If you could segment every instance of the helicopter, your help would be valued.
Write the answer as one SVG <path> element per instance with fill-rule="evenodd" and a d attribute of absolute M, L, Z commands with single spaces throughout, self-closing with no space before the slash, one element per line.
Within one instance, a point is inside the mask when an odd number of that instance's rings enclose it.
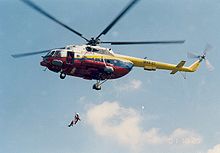
<path fill-rule="evenodd" d="M 80 45 L 74 45 L 74 44 L 63 47 L 44 50 L 26 53 L 17 54 L 13 54 L 12 57 L 17 58 L 34 55 L 46 53 L 41 62 L 40 61 L 40 65 L 53 72 L 60 73 L 60 78 L 64 80 L 67 75 L 71 76 L 78 77 L 89 80 L 96 80 L 96 82 L 92 88 L 96 90 L 101 90 L 101 85 L 107 81 L 107 80 L 120 78 L 126 75 L 131 71 L 133 67 L 140 67 L 148 71 L 155 71 L 158 69 L 167 70 L 171 70 L 170 74 L 174 74 L 177 72 L 195 72 L 198 68 L 201 62 L 206 59 L 206 49 L 203 54 L 204 55 L 199 56 L 192 54 L 189 55 L 194 58 L 198 58 L 194 63 L 187 67 L 183 66 L 187 61 L 180 61 L 177 65 L 149 60 L 145 58 L 140 58 L 118 54 L 114 53 L 112 49 L 100 46 L 100 44 L 121 45 L 153 44 L 181 44 L 185 42 L 185 40 L 158 41 L 101 41 L 100 38 L 102 35 L 106 35 L 111 28 L 140 0 L 132 0 L 97 37 L 93 37 L 89 39 L 85 37 L 79 32 L 70 27 L 51 15 L 36 4 L 29 0 L 21 0 L 25 4 L 44 16 L 72 32 L 86 41 L 86 44 Z"/>

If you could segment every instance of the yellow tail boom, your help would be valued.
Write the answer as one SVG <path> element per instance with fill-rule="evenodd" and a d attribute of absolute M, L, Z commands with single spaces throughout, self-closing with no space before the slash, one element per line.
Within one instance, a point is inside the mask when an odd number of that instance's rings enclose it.
<path fill-rule="evenodd" d="M 187 62 L 186 61 L 182 61 L 177 64 L 178 65 L 166 63 L 160 62 L 144 59 L 128 56 L 121 55 L 119 54 L 115 54 L 116 57 L 121 58 L 128 60 L 129 60 L 133 63 L 135 67 L 143 67 L 145 71 L 146 70 L 151 71 L 156 71 L 156 69 L 171 70 L 171 73 L 169 74 L 174 74 L 179 71 L 186 72 L 195 72 L 198 68 L 200 65 L 201 60 L 198 60 L 193 63 L 193 64 L 188 67 L 186 67 L 183 65 Z"/>

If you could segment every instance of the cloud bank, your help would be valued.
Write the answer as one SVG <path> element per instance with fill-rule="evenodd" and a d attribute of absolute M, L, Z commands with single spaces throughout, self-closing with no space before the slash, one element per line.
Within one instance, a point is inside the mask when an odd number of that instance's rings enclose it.
<path fill-rule="evenodd" d="M 88 111 L 86 117 L 87 123 L 94 129 L 97 134 L 101 136 L 110 138 L 115 141 L 119 143 L 127 146 L 134 150 L 144 145 L 174 144 L 179 145 L 191 145 L 200 144 L 202 140 L 201 136 L 194 132 L 186 129 L 178 128 L 169 134 L 164 134 L 157 128 L 152 128 L 145 131 L 140 125 L 141 121 L 141 117 L 138 112 L 131 108 L 125 108 L 121 106 L 116 102 L 108 102 L 106 101 L 101 104 L 91 107 Z"/>
<path fill-rule="evenodd" d="M 219 144 L 215 146 L 211 149 L 209 149 L 207 153 L 220 153 L 220 144 Z"/>

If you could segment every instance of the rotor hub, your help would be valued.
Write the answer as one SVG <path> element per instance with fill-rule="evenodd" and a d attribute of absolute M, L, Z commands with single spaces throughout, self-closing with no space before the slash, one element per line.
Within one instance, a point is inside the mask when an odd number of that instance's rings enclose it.
<path fill-rule="evenodd" d="M 200 56 L 201 61 L 202 60 L 205 60 L 207 58 L 205 57 L 207 56 L 204 55 Z"/>
<path fill-rule="evenodd" d="M 95 39 L 93 36 L 88 42 L 87 45 L 96 46 L 98 44 L 100 44 L 100 39 L 98 38 Z"/>

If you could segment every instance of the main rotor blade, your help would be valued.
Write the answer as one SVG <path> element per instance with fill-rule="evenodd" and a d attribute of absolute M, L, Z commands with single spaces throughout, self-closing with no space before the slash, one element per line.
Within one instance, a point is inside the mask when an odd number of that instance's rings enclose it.
<path fill-rule="evenodd" d="M 133 2 L 132 0 L 130 4 L 129 2 L 129 5 L 123 9 L 123 11 L 109 24 L 96 38 L 97 41 L 101 35 L 105 35 L 116 23 L 121 17 L 127 13 L 129 9 L 131 9 L 132 6 L 140 0 L 133 0 Z"/>
<path fill-rule="evenodd" d="M 49 14 L 41 8 L 34 3 L 28 0 L 20 0 L 23 2 L 40 13 L 50 19 L 62 26 L 67 29 L 79 36 L 88 42 L 90 41 L 86 38 L 84 37 L 83 36 L 83 35 L 75 30 L 71 28 L 54 17 Z"/>
<path fill-rule="evenodd" d="M 108 42 L 100 42 L 103 43 L 110 43 L 112 45 L 129 45 L 144 44 L 180 44 L 185 42 L 185 40 L 178 40 L 176 41 L 141 41 L 127 42 L 110 42 L 112 41 Z"/>
<path fill-rule="evenodd" d="M 49 52 L 50 51 L 54 49 L 49 49 L 47 50 L 32 52 L 18 54 L 16 54 L 10 55 L 14 58 L 19 58 L 29 56 L 40 54 Z M 55 48 L 58 49 L 65 49 L 65 47 L 60 47 L 62 48 Z"/>
<path fill-rule="evenodd" d="M 10 55 L 14 58 L 18 58 L 22 57 L 35 55 L 45 53 L 50 51 L 51 50 L 47 50 L 43 51 L 31 52 L 26 53 L 16 54 Z"/>

